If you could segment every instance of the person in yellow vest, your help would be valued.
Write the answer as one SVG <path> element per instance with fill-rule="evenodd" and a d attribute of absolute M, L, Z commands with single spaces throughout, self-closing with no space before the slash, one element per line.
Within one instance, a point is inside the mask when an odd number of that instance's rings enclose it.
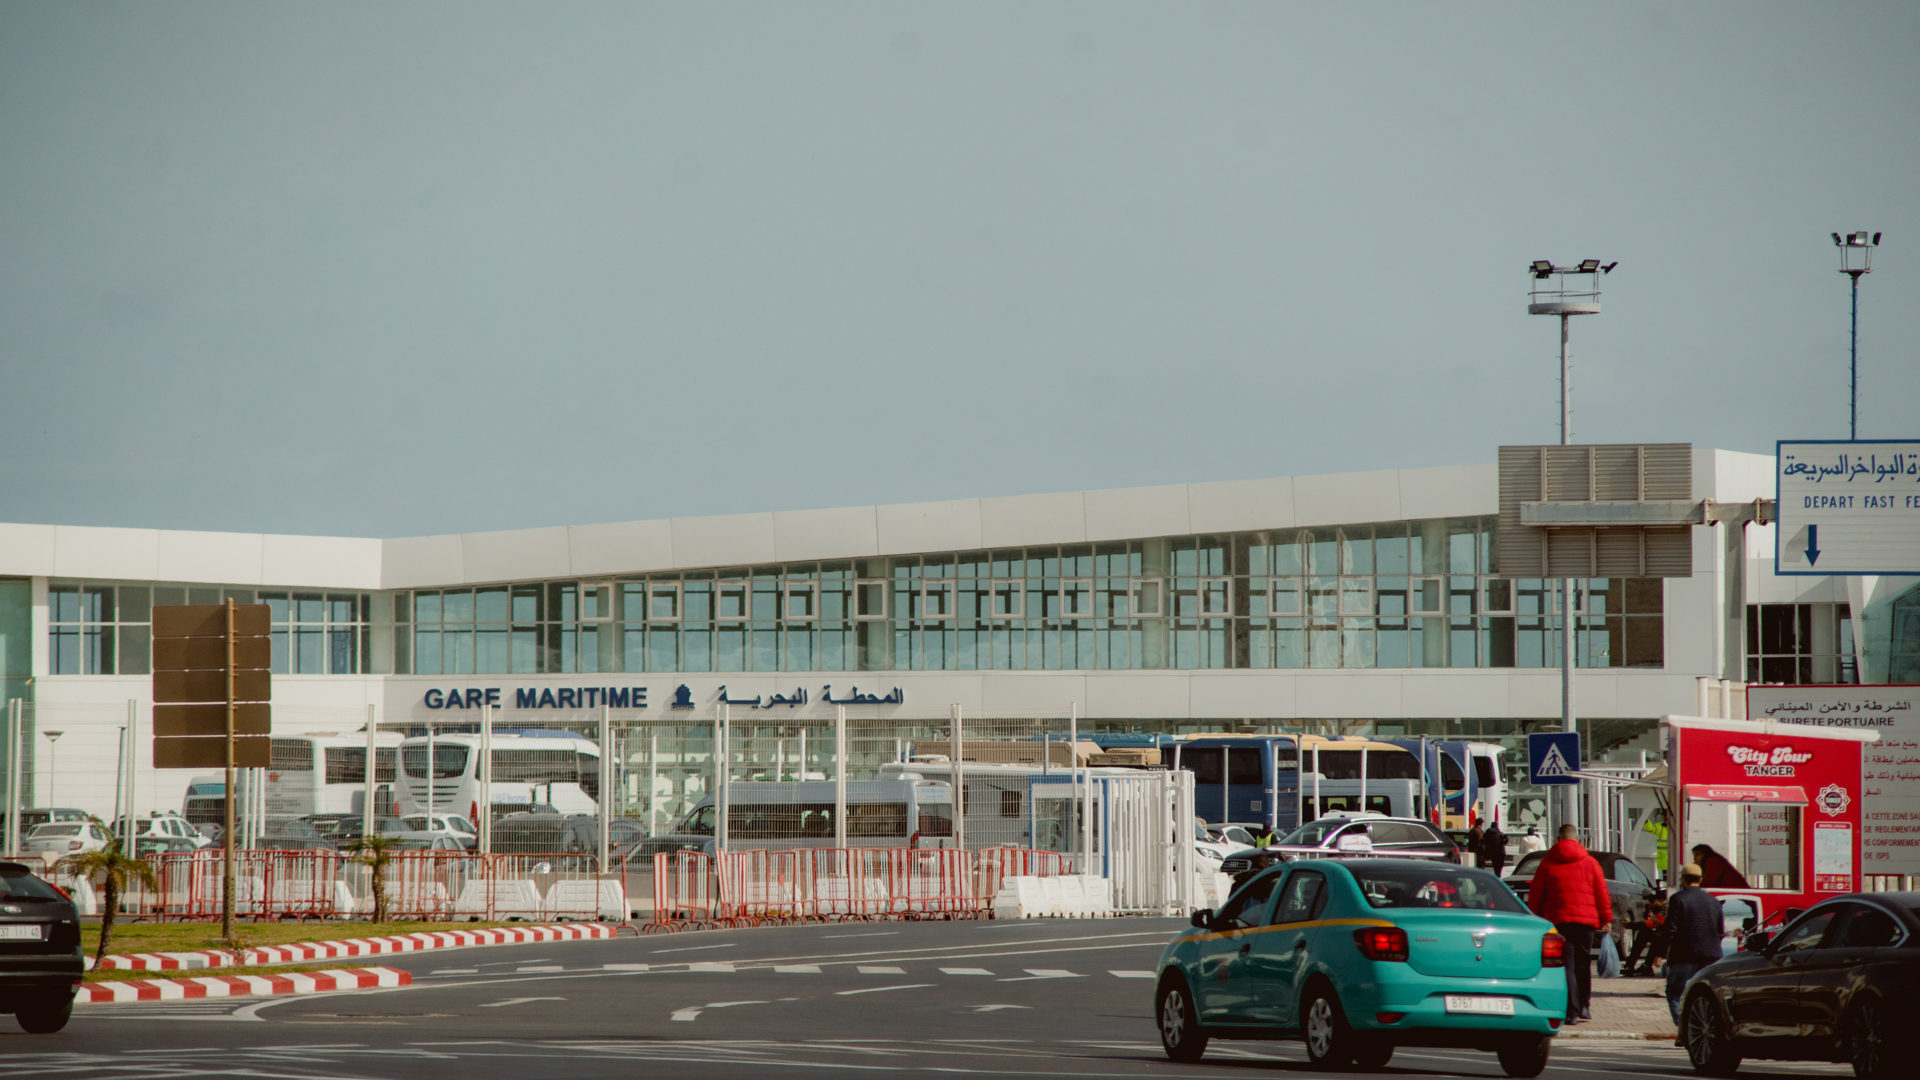
<path fill-rule="evenodd" d="M 1665 886 L 1669 865 L 1669 830 L 1666 809 L 1656 808 L 1643 825 L 1643 830 L 1656 837 L 1656 846 L 1655 859 L 1660 881 Z"/>

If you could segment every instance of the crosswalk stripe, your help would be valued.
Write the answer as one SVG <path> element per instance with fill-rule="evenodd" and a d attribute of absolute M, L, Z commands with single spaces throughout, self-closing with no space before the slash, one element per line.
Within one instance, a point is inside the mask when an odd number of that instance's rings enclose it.
<path fill-rule="evenodd" d="M 943 974 L 962 976 L 991 976 L 992 972 L 986 969 L 969 967 L 943 967 L 939 969 Z"/>
<path fill-rule="evenodd" d="M 1154 974 L 1152 971 L 1140 970 L 1110 970 L 1109 974 L 1119 978 L 1152 978 Z"/>
<path fill-rule="evenodd" d="M 776 973 L 797 974 L 818 974 L 822 971 L 818 965 L 803 964 L 799 965 L 776 965 L 773 969 Z"/>
<path fill-rule="evenodd" d="M 855 968 L 861 974 L 871 975 L 878 974 L 905 974 L 904 969 L 896 966 L 874 965 L 860 965 Z"/>

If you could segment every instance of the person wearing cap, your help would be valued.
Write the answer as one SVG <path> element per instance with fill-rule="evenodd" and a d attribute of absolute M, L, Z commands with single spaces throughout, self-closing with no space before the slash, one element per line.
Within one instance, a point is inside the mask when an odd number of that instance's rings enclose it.
<path fill-rule="evenodd" d="M 1666 996 L 1672 1018 L 1677 1026 L 1681 1018 L 1683 994 L 1688 983 L 1698 972 L 1723 956 L 1721 942 L 1724 932 L 1720 902 L 1701 887 L 1703 872 L 1699 863 L 1687 863 L 1681 869 L 1681 888 L 1669 899 L 1666 928 L 1668 949 L 1666 967 Z"/>

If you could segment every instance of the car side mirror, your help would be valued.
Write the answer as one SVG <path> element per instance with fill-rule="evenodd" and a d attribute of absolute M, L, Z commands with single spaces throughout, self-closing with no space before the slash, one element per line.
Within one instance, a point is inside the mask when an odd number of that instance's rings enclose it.
<path fill-rule="evenodd" d="M 1210 928 L 1213 916 L 1213 909 L 1198 909 L 1193 912 L 1190 919 L 1191 925 L 1198 928 L 1205 929 Z"/>
<path fill-rule="evenodd" d="M 1773 933 L 1762 931 L 1748 934 L 1744 940 L 1743 947 L 1745 951 L 1758 953 L 1763 951 L 1773 938 Z"/>

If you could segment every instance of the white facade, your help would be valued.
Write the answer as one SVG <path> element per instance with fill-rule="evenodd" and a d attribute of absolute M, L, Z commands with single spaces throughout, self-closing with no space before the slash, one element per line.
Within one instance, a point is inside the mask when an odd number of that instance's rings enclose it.
<path fill-rule="evenodd" d="M 36 797 L 107 813 L 113 808 L 120 733 L 131 710 L 139 737 L 136 809 L 177 809 L 189 772 L 156 773 L 150 767 L 150 677 L 143 675 L 55 675 L 49 667 L 49 584 L 63 579 L 390 592 L 499 582 L 595 578 L 673 570 L 1476 516 L 1496 514 L 1497 468 L 1489 464 L 908 504 L 584 525 L 381 540 L 0 523 L 0 577 L 31 581 L 31 699 L 37 731 L 63 730 L 60 742 L 33 752 Z M 1467 718 L 1558 722 L 1561 688 L 1558 667 L 857 671 L 442 675 L 274 675 L 275 732 L 354 730 L 373 713 L 382 724 L 429 723 L 466 718 L 464 711 L 429 708 L 430 693 L 498 692 L 500 723 L 512 723 L 521 689 L 646 688 L 646 707 L 613 708 L 614 721 L 684 725 L 710 721 L 721 685 L 734 702 L 807 690 L 807 704 L 732 711 L 735 718 L 778 724 L 823 724 L 835 713 L 825 694 L 902 692 L 901 703 L 852 706 L 864 718 L 944 724 L 953 705 L 978 717 L 1078 717 L 1086 723 L 1127 719 L 1332 724 Z M 1744 604 L 1766 600 L 1847 604 L 1846 580 L 1772 576 L 1769 528 L 1730 526 L 1694 530 L 1694 577 L 1665 582 L 1663 668 L 1582 668 L 1576 682 L 1576 713 L 1583 719 L 1653 720 L 1662 715 L 1720 711 L 1702 681 L 1742 678 Z M 1695 497 L 1733 503 L 1772 497 L 1771 457 L 1698 449 L 1694 461 Z M 597 720 L 601 708 L 582 697 L 570 708 L 540 710 L 543 720 Z M 694 708 L 671 707 L 684 684 Z"/>

